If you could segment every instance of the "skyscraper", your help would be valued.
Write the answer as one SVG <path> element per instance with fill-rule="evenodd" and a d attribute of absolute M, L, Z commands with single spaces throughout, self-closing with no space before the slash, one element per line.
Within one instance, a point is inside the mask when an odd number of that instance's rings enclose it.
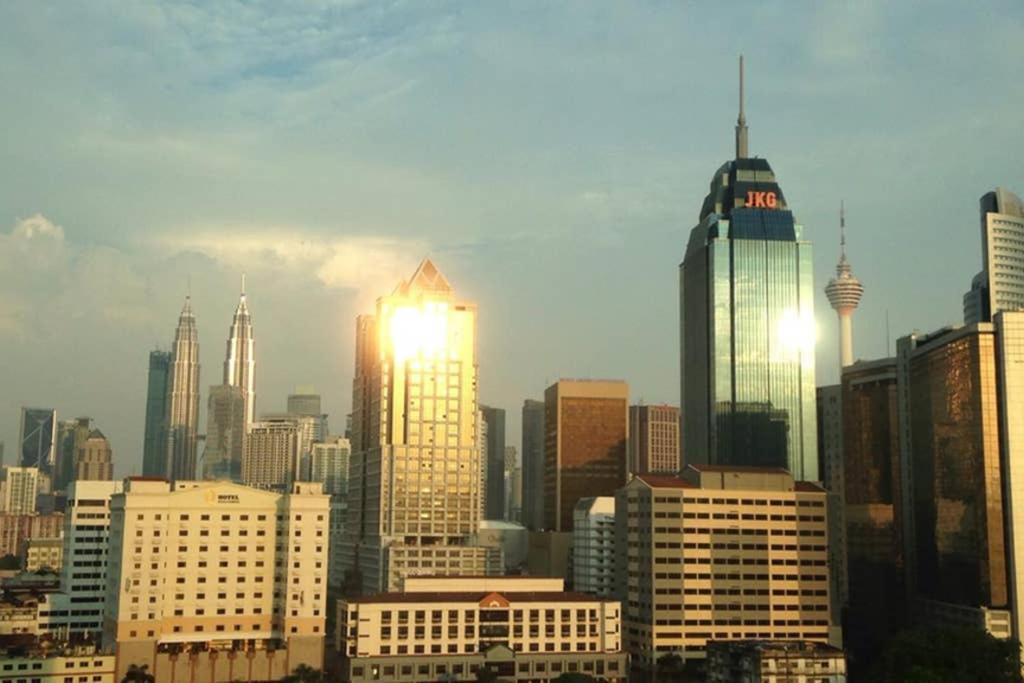
<path fill-rule="evenodd" d="M 241 387 L 245 406 L 244 412 L 246 431 L 255 419 L 254 368 L 255 364 L 253 330 L 245 292 L 245 279 L 243 274 L 242 281 L 242 290 L 229 332 L 226 350 L 223 384 Z"/>
<path fill-rule="evenodd" d="M 166 449 L 166 458 L 162 475 L 173 480 L 190 480 L 195 478 L 196 461 L 199 394 L 199 349 L 196 322 L 190 303 L 190 297 L 186 297 L 176 330 L 169 373 L 166 426 L 167 430 Z"/>
<path fill-rule="evenodd" d="M 56 431 L 57 423 L 56 411 L 52 409 L 22 407 L 21 412 L 19 443 L 18 465 L 22 467 L 35 467 L 48 476 L 52 474 L 55 461 Z"/>
<path fill-rule="evenodd" d="M 522 494 L 522 524 L 530 530 L 539 530 L 544 528 L 544 437 L 545 433 L 544 418 L 544 401 L 526 399 L 523 404 L 521 412 Z"/>
<path fill-rule="evenodd" d="M 996 312 L 1003 310 L 1016 310 L 1024 308 L 1024 204 L 1018 196 L 1001 187 L 982 196 L 979 202 L 982 243 L 983 269 L 973 278 L 971 290 L 964 295 L 963 303 L 965 324 L 990 321 Z"/>
<path fill-rule="evenodd" d="M 322 412 L 321 401 L 321 396 L 315 392 L 312 387 L 298 387 L 295 394 L 290 394 L 287 398 L 287 414 L 315 417 L 314 441 L 319 442 L 326 441 L 329 437 L 328 416 Z"/>
<path fill-rule="evenodd" d="M 680 412 L 678 407 L 669 405 L 634 405 L 629 407 L 629 429 L 628 454 L 629 471 L 634 474 L 663 473 L 677 473 L 681 471 L 680 443 L 679 435 Z"/>
<path fill-rule="evenodd" d="M 784 467 L 799 480 L 817 480 L 814 357 L 813 268 L 810 243 L 803 239 L 803 228 L 795 220 L 768 161 L 748 156 L 741 59 L 740 98 L 736 158 L 723 164 L 713 177 L 696 226 L 692 229 L 680 273 L 681 336 L 681 381 L 684 451 L 687 463 Z"/>
<path fill-rule="evenodd" d="M 58 422 L 58 440 L 53 488 L 56 491 L 67 491 L 69 485 L 74 481 L 76 457 L 79 449 L 89 437 L 92 430 L 92 419 L 88 417 L 80 417 L 73 420 L 63 420 Z M 158 475 L 163 475 L 162 462 Z M 165 446 L 163 452 L 167 452 Z"/>
<path fill-rule="evenodd" d="M 627 383 L 622 381 L 582 380 L 560 380 L 545 390 L 545 455 L 544 466 L 545 528 L 550 531 L 569 532 L 573 530 L 573 512 L 577 502 L 586 497 L 614 495 L 616 490 L 627 483 L 626 447 L 628 435 L 628 413 L 629 391 Z"/>
<path fill-rule="evenodd" d="M 245 403 L 241 387 L 228 385 L 218 385 L 209 387 L 207 425 L 207 431 L 203 459 L 203 478 L 208 480 L 215 479 L 226 479 L 240 483 L 244 448 L 246 439 L 245 424 Z"/>
<path fill-rule="evenodd" d="M 112 449 L 109 442 L 100 430 L 93 429 L 83 443 L 77 444 L 75 459 L 75 470 L 74 481 L 109 481 L 113 479 Z"/>
<path fill-rule="evenodd" d="M 298 423 L 288 420 L 261 420 L 250 425 L 242 460 L 242 483 L 248 486 L 283 489 L 298 480 L 301 435 Z"/>
<path fill-rule="evenodd" d="M 349 460 L 351 453 L 351 446 L 348 440 L 342 437 L 332 437 L 329 441 L 313 443 L 310 458 L 310 481 L 323 483 L 324 494 L 346 498 L 348 491 L 348 480 Z"/>
<path fill-rule="evenodd" d="M 365 592 L 395 589 L 407 574 L 487 574 L 493 551 L 470 544 L 480 525 L 477 381 L 476 305 L 458 300 L 450 284 L 430 260 L 425 259 L 410 279 L 377 300 L 376 315 L 360 315 L 356 322 L 356 359 L 353 385 L 352 458 L 350 463 L 349 538 L 345 548 L 347 568 L 355 571 Z"/>
<path fill-rule="evenodd" d="M 861 299 L 864 289 L 859 280 L 853 276 L 851 266 L 847 260 L 845 249 L 845 210 L 841 203 L 840 213 L 841 253 L 836 269 L 836 276 L 830 280 L 825 289 L 826 294 L 831 306 L 837 312 L 839 323 L 840 357 L 840 367 L 845 367 L 853 363 L 852 328 L 852 316 Z"/>
<path fill-rule="evenodd" d="M 172 353 L 154 349 L 149 355 L 149 363 L 143 457 L 143 474 L 147 476 L 159 476 L 163 474 L 166 457 L 166 424 L 169 375 Z"/>
<path fill-rule="evenodd" d="M 482 405 L 480 407 L 483 420 L 486 422 L 486 502 L 484 515 L 486 519 L 493 520 L 505 519 L 505 410 L 498 408 Z"/>

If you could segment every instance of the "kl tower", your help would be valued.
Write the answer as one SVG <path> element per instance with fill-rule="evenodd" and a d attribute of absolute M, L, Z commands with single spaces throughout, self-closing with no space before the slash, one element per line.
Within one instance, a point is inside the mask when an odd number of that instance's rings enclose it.
<path fill-rule="evenodd" d="M 840 368 L 853 364 L 852 333 L 852 314 L 859 304 L 864 290 L 863 285 L 853 276 L 851 267 L 846 257 L 845 250 L 845 215 L 844 208 L 841 202 L 840 216 L 841 246 L 841 254 L 836 269 L 836 276 L 830 280 L 825 289 L 826 295 L 833 309 L 837 312 L 840 330 Z"/>

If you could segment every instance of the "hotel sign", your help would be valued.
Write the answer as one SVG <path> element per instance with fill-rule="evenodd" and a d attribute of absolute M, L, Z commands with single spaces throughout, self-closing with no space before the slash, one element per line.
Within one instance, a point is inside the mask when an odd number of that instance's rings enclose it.
<path fill-rule="evenodd" d="M 770 191 L 746 191 L 745 207 L 752 208 L 764 208 L 775 209 L 778 205 L 776 192 Z"/>

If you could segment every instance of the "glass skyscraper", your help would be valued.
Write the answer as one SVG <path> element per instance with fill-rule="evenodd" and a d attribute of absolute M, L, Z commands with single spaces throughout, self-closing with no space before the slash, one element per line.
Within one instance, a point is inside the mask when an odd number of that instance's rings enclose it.
<path fill-rule="evenodd" d="M 148 476 L 163 476 L 166 460 L 166 420 L 169 377 L 171 362 L 171 353 L 159 350 L 150 351 L 145 422 L 143 461 L 143 475 Z"/>
<path fill-rule="evenodd" d="M 803 239 L 803 227 L 796 222 L 767 160 L 748 156 L 746 127 L 742 106 L 742 66 L 741 62 L 741 101 L 736 158 L 723 164 L 714 175 L 680 268 L 681 372 L 684 452 L 687 463 L 780 467 L 790 470 L 796 480 L 818 480 L 814 361 L 813 276 L 811 244 Z"/>

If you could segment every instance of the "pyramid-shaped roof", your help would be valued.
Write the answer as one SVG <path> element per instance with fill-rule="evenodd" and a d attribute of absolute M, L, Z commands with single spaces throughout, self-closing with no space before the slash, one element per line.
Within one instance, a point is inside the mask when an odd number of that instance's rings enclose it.
<path fill-rule="evenodd" d="M 425 258 L 419 265 L 409 281 L 401 283 L 400 289 L 403 293 L 418 292 L 429 292 L 447 294 L 453 293 L 452 287 L 446 278 L 434 264 L 430 258 Z"/>

